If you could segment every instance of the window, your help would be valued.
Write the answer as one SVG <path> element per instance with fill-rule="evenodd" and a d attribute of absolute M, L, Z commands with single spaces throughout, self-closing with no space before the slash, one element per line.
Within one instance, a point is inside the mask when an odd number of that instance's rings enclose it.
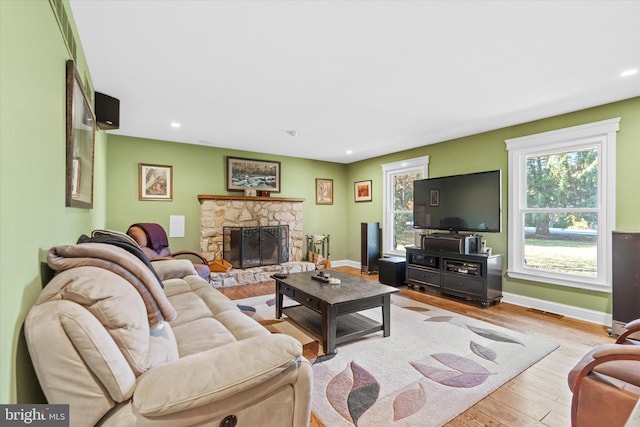
<path fill-rule="evenodd" d="M 509 198 L 508 273 L 511 277 L 594 290 L 611 291 L 610 247 L 615 218 L 615 142 L 620 118 L 609 120 L 507 140 L 509 155 Z"/>
<path fill-rule="evenodd" d="M 383 245 L 382 252 L 391 255 L 405 255 L 405 246 L 414 245 L 415 239 L 415 231 L 413 227 L 413 180 L 424 178 L 428 176 L 428 156 L 417 158 L 382 165 L 383 173 Z"/>

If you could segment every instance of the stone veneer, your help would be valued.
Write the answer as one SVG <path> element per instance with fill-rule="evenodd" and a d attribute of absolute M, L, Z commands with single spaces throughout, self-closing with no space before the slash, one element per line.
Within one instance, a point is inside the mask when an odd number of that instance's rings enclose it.
<path fill-rule="evenodd" d="M 276 272 L 289 273 L 314 270 L 316 266 L 312 263 L 301 261 L 303 256 L 303 199 L 292 199 L 265 197 L 198 195 L 201 206 L 201 250 L 209 261 L 215 260 L 216 255 L 222 257 L 223 245 L 223 226 L 265 226 L 288 225 L 290 238 L 289 247 L 289 262 L 279 265 L 264 266 L 245 269 L 231 269 L 226 272 L 211 272 L 211 284 L 216 287 L 229 286 L 266 281 L 271 279 L 271 275 Z"/>
<path fill-rule="evenodd" d="M 218 254 L 222 257 L 223 245 L 223 226 L 263 226 L 288 225 L 290 238 L 289 247 L 289 261 L 301 261 L 304 253 L 303 218 L 303 199 L 293 199 L 261 197 L 225 196 L 214 196 L 198 195 L 201 206 L 201 250 L 211 262 Z"/>

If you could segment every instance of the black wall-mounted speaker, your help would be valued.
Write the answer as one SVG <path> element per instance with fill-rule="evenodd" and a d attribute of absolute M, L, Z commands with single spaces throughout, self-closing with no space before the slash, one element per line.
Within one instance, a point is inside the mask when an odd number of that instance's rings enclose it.
<path fill-rule="evenodd" d="M 100 129 L 104 130 L 119 129 L 119 119 L 120 101 L 117 99 L 99 92 L 95 92 L 95 111 L 97 124 Z"/>

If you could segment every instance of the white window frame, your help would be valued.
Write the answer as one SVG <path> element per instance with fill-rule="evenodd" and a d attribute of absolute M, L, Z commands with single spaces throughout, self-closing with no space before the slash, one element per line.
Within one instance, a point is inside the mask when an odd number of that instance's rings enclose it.
<path fill-rule="evenodd" d="M 394 238 L 393 215 L 395 214 L 394 205 L 393 178 L 397 175 L 402 175 L 417 172 L 422 173 L 422 178 L 428 178 L 428 172 L 429 156 L 421 156 L 423 157 L 414 158 L 382 165 L 383 177 L 383 216 L 382 239 L 382 252 L 384 255 L 405 256 L 405 252 L 397 250 L 393 247 Z"/>
<path fill-rule="evenodd" d="M 507 272 L 510 277 L 571 287 L 607 292 L 611 292 L 611 248 L 612 232 L 615 227 L 615 191 L 616 133 L 619 129 L 620 117 L 612 119 L 516 138 L 505 140 L 509 154 L 508 264 Z M 524 215 L 526 211 L 526 157 L 580 150 L 588 147 L 598 147 L 598 197 L 597 260 L 598 270 L 596 278 L 582 277 L 561 273 L 529 269 L 524 263 Z"/>

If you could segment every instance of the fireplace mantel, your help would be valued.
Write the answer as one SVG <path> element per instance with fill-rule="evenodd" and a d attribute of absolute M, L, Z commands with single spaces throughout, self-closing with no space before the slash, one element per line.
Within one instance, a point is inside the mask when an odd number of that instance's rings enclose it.
<path fill-rule="evenodd" d="M 237 195 L 209 195 L 199 194 L 198 198 L 200 201 L 205 200 L 232 200 L 247 201 L 286 202 L 304 202 L 305 199 L 299 198 L 293 198 L 271 197 L 256 197 Z"/>

